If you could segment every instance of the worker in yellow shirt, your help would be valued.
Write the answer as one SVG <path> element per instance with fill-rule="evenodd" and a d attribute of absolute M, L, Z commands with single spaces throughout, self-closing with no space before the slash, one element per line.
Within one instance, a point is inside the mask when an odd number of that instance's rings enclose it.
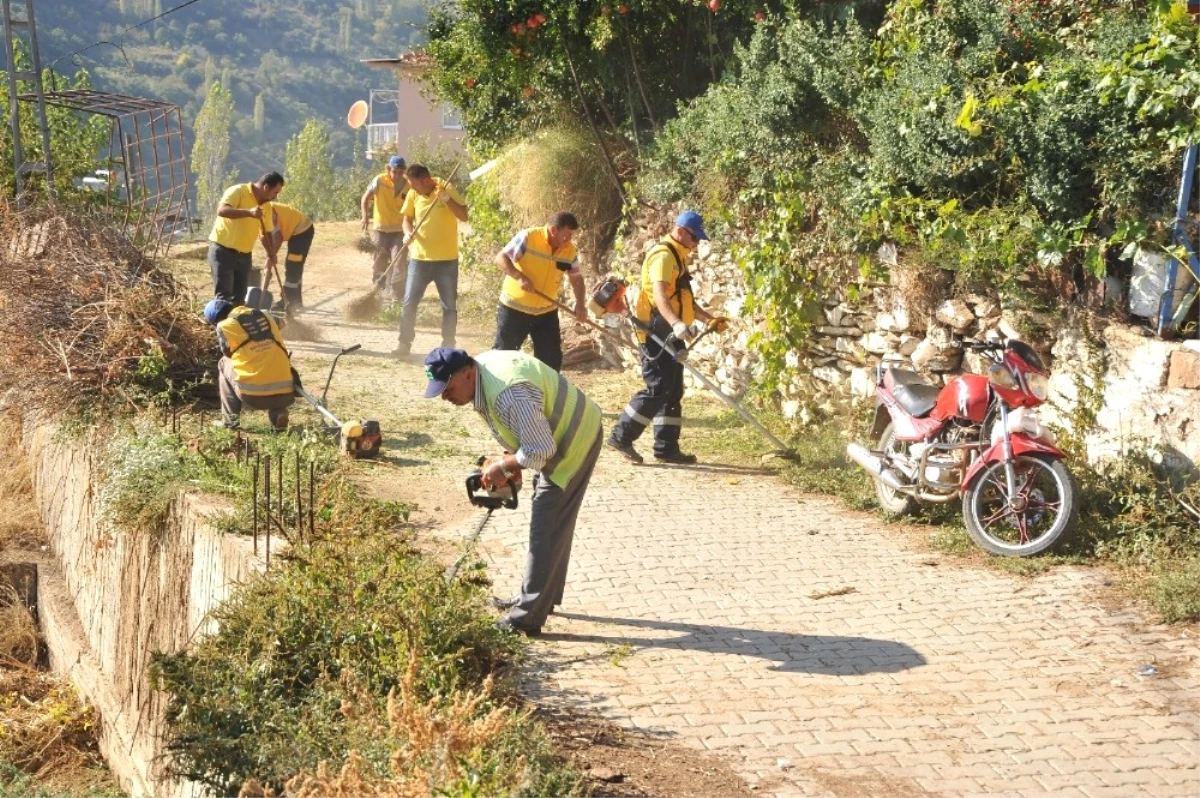
<path fill-rule="evenodd" d="M 278 172 L 270 172 L 254 183 L 237 184 L 226 190 L 220 200 L 214 225 L 209 237 L 210 242 L 207 257 L 214 284 L 214 295 L 236 304 L 244 304 L 251 271 L 253 246 L 260 239 L 266 248 L 269 241 L 264 220 L 271 219 L 270 202 L 276 198 L 284 186 L 284 179 Z"/>
<path fill-rule="evenodd" d="M 402 211 L 409 189 L 409 184 L 405 176 L 406 160 L 396 154 L 388 159 L 386 171 L 372 179 L 361 199 L 361 224 L 364 232 L 370 229 L 376 246 L 373 262 L 373 281 L 377 284 L 383 279 L 391 263 L 402 256 L 401 251 L 404 245 L 404 231 Z M 387 285 L 379 286 L 396 299 L 400 299 L 406 282 L 407 261 L 398 262 L 387 279 Z"/>
<path fill-rule="evenodd" d="M 290 422 L 288 408 L 294 403 L 296 377 L 278 327 L 270 314 L 256 308 L 234 305 L 219 297 L 209 301 L 202 312 L 205 320 L 216 329 L 219 346 L 222 356 L 218 364 L 218 384 L 223 420 L 226 427 L 236 429 L 240 427 L 240 415 L 243 407 L 267 411 L 272 427 L 279 432 L 286 431 Z"/>
<path fill-rule="evenodd" d="M 556 371 L 560 371 L 563 359 L 558 309 L 551 299 L 557 298 L 564 274 L 571 285 L 575 300 L 575 315 L 580 322 L 587 319 L 584 281 L 578 263 L 578 254 L 572 239 L 579 226 L 576 217 L 567 211 L 554 214 L 546 226 L 524 230 L 517 234 L 496 257 L 495 261 L 505 275 L 501 290 L 496 332 L 493 348 L 499 350 L 519 350 L 527 337 L 531 339 L 535 357 Z"/>
<path fill-rule="evenodd" d="M 315 227 L 307 215 L 293 206 L 276 201 L 272 206 L 273 216 L 271 248 L 268 249 L 268 283 L 270 279 L 270 266 L 275 263 L 279 249 L 286 241 L 285 268 L 283 279 L 283 301 L 289 313 L 302 307 L 302 286 L 304 266 L 311 247 L 315 232 Z M 280 304 L 277 309 L 282 309 L 284 305 Z"/>
<path fill-rule="evenodd" d="M 636 304 L 633 310 L 641 352 L 642 372 L 646 387 L 631 398 L 605 443 L 631 462 L 640 464 L 644 460 L 632 445 L 652 422 L 654 427 L 654 458 L 662 463 L 691 464 L 698 462 L 695 455 L 681 452 L 679 443 L 684 389 L 684 370 L 681 361 L 687 356 L 686 344 L 697 334 L 696 322 L 706 322 L 721 333 L 728 323 L 723 317 L 715 317 L 695 303 L 687 260 L 700 241 L 708 239 L 700 214 L 686 210 L 676 218 L 671 232 L 649 251 L 644 260 Z M 646 334 L 647 329 L 668 346 L 662 346 Z"/>
<path fill-rule="evenodd" d="M 435 283 L 442 309 L 441 346 L 454 348 L 455 344 L 457 320 L 458 240 L 458 223 L 468 221 L 468 211 L 466 203 L 456 190 L 442 179 L 433 177 L 425 165 L 413 164 L 405 172 L 411 188 L 402 209 L 403 227 L 410 253 L 400 326 L 399 345 L 393 354 L 405 358 L 410 352 L 414 338 L 418 306 L 430 282 Z"/>

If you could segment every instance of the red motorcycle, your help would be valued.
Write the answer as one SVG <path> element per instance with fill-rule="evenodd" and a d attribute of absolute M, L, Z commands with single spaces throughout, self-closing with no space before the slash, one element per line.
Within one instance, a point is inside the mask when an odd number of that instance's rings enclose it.
<path fill-rule="evenodd" d="M 980 547 L 994 554 L 1020 557 L 1040 554 L 1059 542 L 1073 528 L 1078 512 L 1078 489 L 1051 432 L 1038 421 L 1032 409 L 1045 402 L 1048 395 L 1048 372 L 1040 357 L 1028 344 L 1013 340 L 1005 342 L 967 342 L 964 347 L 980 352 L 992 362 L 986 375 L 958 375 L 941 388 L 928 385 L 914 372 L 880 366 L 876 373 L 877 403 L 872 435 L 878 443 L 872 451 L 854 442 L 847 447 L 848 456 L 873 476 L 878 500 L 885 511 L 896 514 L 913 513 L 921 503 L 947 503 L 961 497 L 963 516 L 969 534 Z"/>

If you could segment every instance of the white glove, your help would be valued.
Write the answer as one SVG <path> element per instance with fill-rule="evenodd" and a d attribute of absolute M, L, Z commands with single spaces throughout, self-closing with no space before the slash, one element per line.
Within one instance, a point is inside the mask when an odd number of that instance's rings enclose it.
<path fill-rule="evenodd" d="M 686 340 L 691 337 L 692 334 L 689 327 L 681 319 L 672 324 L 672 332 L 675 337 L 680 340 Z"/>

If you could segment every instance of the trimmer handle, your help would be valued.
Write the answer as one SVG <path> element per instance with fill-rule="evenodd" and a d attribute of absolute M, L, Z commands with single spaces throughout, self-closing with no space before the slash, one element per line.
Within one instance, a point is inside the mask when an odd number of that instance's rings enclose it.
<path fill-rule="evenodd" d="M 465 483 L 468 497 L 472 505 L 492 510 L 501 508 L 516 509 L 518 504 L 519 483 L 511 481 L 503 488 L 492 490 L 485 489 L 482 484 L 482 472 L 476 471 L 467 476 Z"/>

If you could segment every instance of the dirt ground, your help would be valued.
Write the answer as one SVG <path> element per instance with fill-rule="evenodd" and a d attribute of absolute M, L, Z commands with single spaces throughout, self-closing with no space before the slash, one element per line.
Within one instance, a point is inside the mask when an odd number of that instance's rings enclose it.
<path fill-rule="evenodd" d="M 425 383 L 422 361 L 425 353 L 439 344 L 440 307 L 432 284 L 421 307 L 413 356 L 399 362 L 390 355 L 397 343 L 398 326 L 348 321 L 344 306 L 370 290 L 371 257 L 356 247 L 356 223 L 319 224 L 304 278 L 304 309 L 298 317 L 317 334 L 318 341 L 289 341 L 294 362 L 311 392 L 320 393 L 333 358 L 344 347 L 360 343 L 363 348 L 340 359 L 329 389 L 328 407 L 340 417 L 373 418 L 381 422 L 385 442 L 378 460 L 361 462 L 360 481 L 374 497 L 413 504 L 412 523 L 426 534 L 422 549 L 452 559 L 458 552 L 458 540 L 445 534 L 469 521 L 479 513 L 466 501 L 464 482 L 476 455 L 496 448 L 484 425 L 470 413 L 421 396 Z M 592 793 L 601 796 L 737 796 L 754 794 L 724 760 L 673 742 L 670 738 L 621 728 L 595 715 L 544 709 L 540 710 L 562 755 L 584 773 Z M 460 274 L 458 345 L 473 353 L 490 347 L 499 278 L 490 272 Z M 604 407 L 620 406 L 641 384 L 637 377 L 601 368 L 586 367 L 571 372 L 571 378 Z M 202 246 L 184 245 L 174 252 L 173 269 L 205 296 L 211 289 Z M 298 405 L 291 414 L 293 424 L 316 425 L 320 420 L 310 408 Z M 703 405 L 714 420 L 722 411 L 715 402 Z M 714 423 L 712 434 L 721 435 L 720 426 Z"/>

